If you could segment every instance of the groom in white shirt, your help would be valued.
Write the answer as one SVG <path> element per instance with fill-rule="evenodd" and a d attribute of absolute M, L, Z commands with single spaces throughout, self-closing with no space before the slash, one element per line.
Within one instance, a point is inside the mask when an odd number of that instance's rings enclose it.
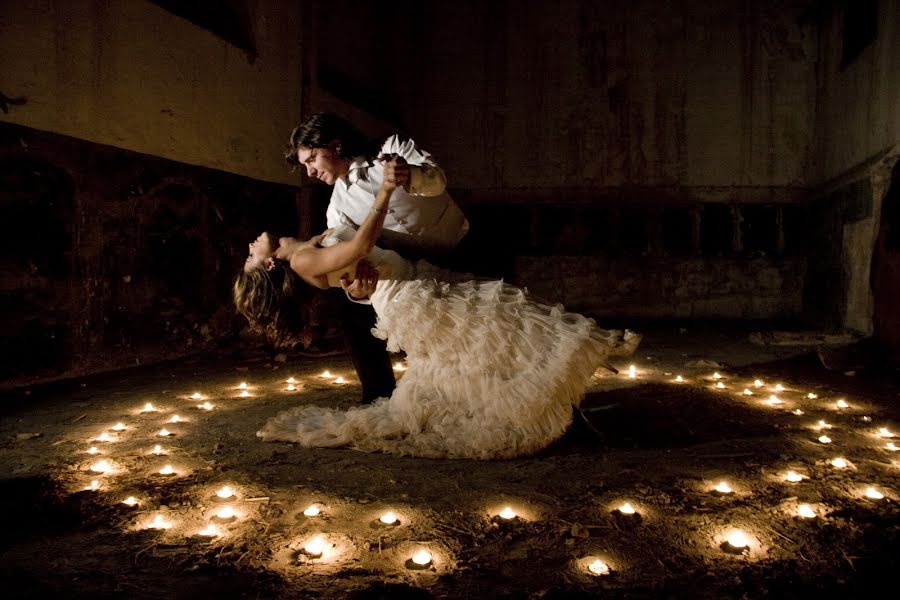
<path fill-rule="evenodd" d="M 427 258 L 438 261 L 452 252 L 468 230 L 468 222 L 460 209 L 446 191 L 446 176 L 429 153 L 417 147 L 413 140 L 393 134 L 379 145 L 370 143 L 356 128 L 338 116 L 328 113 L 318 113 L 308 118 L 292 132 L 286 157 L 287 161 L 304 169 L 309 177 L 334 187 L 326 214 L 328 228 L 344 225 L 357 229 L 372 208 L 376 193 L 385 179 L 399 184 L 391 198 L 379 246 L 391 249 L 410 259 Z M 375 322 L 375 312 L 365 300 L 377 284 L 377 272 L 370 268 L 363 268 L 353 283 L 344 285 L 345 292 L 357 302 L 344 301 L 341 313 L 346 342 L 362 386 L 363 402 L 370 402 L 377 398 L 390 396 L 395 384 L 391 363 L 384 342 L 370 334 Z"/>

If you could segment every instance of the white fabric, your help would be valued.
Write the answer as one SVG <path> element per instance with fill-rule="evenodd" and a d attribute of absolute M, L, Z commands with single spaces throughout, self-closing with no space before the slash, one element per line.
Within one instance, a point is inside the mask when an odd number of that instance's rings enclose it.
<path fill-rule="evenodd" d="M 606 362 L 607 355 L 631 353 L 640 336 L 622 338 L 621 332 L 599 329 L 592 319 L 532 300 L 525 291 L 502 281 L 475 281 L 437 268 L 422 260 L 413 264 L 393 252 L 376 248 L 369 258 L 378 268 L 381 276 L 371 300 L 379 319 L 373 333 L 387 341 L 389 351 L 405 350 L 408 367 L 390 398 L 346 411 L 307 406 L 290 409 L 269 420 L 257 436 L 264 439 L 296 442 L 309 447 L 351 446 L 356 449 L 426 457 L 502 458 L 534 453 L 562 435 L 572 420 L 572 405 L 578 405 L 595 369 Z"/>
<path fill-rule="evenodd" d="M 398 187 L 392 194 L 381 240 L 383 246 L 405 253 L 411 252 L 420 255 L 446 253 L 453 249 L 468 231 L 468 223 L 460 209 L 444 188 L 445 178 L 429 153 L 417 148 L 413 140 L 402 140 L 394 134 L 382 146 L 380 155 L 399 154 L 413 167 L 424 167 L 426 171 L 413 174 L 413 183 L 418 184 L 421 189 L 411 186 L 413 194 Z M 364 158 L 359 158 L 352 163 L 348 177 L 335 182 L 326 216 L 328 227 L 349 226 L 355 229 L 365 220 L 373 204 L 375 196 L 383 181 L 384 167 L 380 160 L 371 161 Z"/>

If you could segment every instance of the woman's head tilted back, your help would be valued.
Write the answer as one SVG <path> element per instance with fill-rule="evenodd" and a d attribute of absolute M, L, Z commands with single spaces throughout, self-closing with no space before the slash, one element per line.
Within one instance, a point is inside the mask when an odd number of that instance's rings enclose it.
<path fill-rule="evenodd" d="M 299 344 L 306 346 L 310 343 L 310 326 L 313 320 L 314 296 L 312 288 L 293 272 L 285 261 L 275 259 L 272 237 L 263 232 L 250 246 L 249 256 L 233 285 L 233 298 L 236 310 L 248 320 L 252 329 L 262 334 L 277 347 L 287 347 Z"/>

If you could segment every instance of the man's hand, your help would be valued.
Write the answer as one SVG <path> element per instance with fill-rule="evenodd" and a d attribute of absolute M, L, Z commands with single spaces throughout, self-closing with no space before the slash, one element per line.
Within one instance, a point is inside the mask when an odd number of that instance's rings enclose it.
<path fill-rule="evenodd" d="M 409 189 L 411 175 L 409 166 L 407 162 L 402 156 L 390 154 L 380 156 L 384 166 L 384 183 L 391 188 L 402 187 L 407 190 Z"/>
<path fill-rule="evenodd" d="M 279 247 L 275 250 L 274 255 L 276 258 L 289 261 L 294 254 L 305 249 L 314 247 L 320 243 L 334 229 L 329 229 L 304 241 L 296 238 L 286 237 L 279 238 Z"/>
<path fill-rule="evenodd" d="M 378 280 L 378 271 L 372 264 L 365 259 L 361 259 L 358 263 L 356 269 L 356 276 L 353 282 L 349 282 L 349 276 L 345 275 L 340 279 L 341 286 L 347 294 L 356 299 L 363 299 L 368 297 L 375 291 Z"/>

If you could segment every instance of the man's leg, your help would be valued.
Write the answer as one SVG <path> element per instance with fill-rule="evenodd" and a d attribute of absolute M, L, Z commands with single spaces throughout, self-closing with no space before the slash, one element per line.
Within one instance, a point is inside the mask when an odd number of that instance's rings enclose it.
<path fill-rule="evenodd" d="M 395 380 L 389 353 L 386 349 L 386 342 L 373 336 L 371 331 L 376 321 L 376 314 L 371 305 L 358 304 L 343 298 L 340 317 L 342 322 L 345 342 L 361 384 L 363 403 L 369 403 L 380 397 L 389 397 L 395 386 Z"/>

